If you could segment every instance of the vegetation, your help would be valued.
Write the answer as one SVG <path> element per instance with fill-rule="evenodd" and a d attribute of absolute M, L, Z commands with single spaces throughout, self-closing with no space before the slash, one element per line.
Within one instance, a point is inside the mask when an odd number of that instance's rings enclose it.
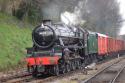
<path fill-rule="evenodd" d="M 60 19 L 60 15 L 65 12 L 69 12 L 76 15 L 78 17 L 82 20 L 85 21 L 84 25 L 82 25 L 83 27 L 93 31 L 99 32 L 105 34 L 106 34 L 113 37 L 117 37 L 119 31 L 118 31 L 121 26 L 122 20 L 121 16 L 119 13 L 119 4 L 117 1 L 117 0 L 80 0 L 0 0 L 0 10 L 1 12 L 5 12 L 10 14 L 14 16 L 23 21 L 26 21 L 31 23 L 32 24 L 37 24 L 43 19 L 50 19 L 54 21 L 59 21 Z M 79 21 L 79 19 L 76 20 Z M 72 19 L 71 16 L 70 18 Z"/>
<path fill-rule="evenodd" d="M 25 53 L 25 48 L 31 46 L 32 44 L 31 37 L 31 33 L 32 25 L 30 24 L 38 24 L 41 20 L 50 19 L 55 21 L 59 21 L 60 19 L 60 15 L 65 12 L 67 11 L 77 16 L 81 19 L 85 21 L 83 28 L 86 28 L 90 30 L 106 34 L 110 36 L 114 37 L 118 36 L 116 35 L 119 31 L 118 30 L 121 25 L 122 18 L 121 17 L 119 13 L 119 5 L 116 0 L 70 0 L 0 0 L 0 70 L 7 68 L 12 68 L 22 63 L 24 59 Z M 78 19 L 77 19 L 78 21 L 80 20 Z"/>
<path fill-rule="evenodd" d="M 4 70 L 10 68 L 8 69 L 13 68 L 14 68 L 18 66 L 22 66 L 21 65 L 24 60 L 26 54 L 25 52 L 25 48 L 32 45 L 31 36 L 31 28 L 27 28 L 30 25 L 26 26 L 25 26 L 26 25 L 15 18 L 5 14 L 1 13 L 0 14 L 0 70 Z M 22 27 L 26 27 L 24 28 Z"/>

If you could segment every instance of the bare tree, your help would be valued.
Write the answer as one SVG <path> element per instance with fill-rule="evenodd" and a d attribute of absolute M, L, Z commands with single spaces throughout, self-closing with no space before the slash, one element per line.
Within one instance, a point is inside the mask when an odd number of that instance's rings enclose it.
<path fill-rule="evenodd" d="M 18 17 L 18 18 L 22 20 L 23 19 L 26 17 L 30 18 L 29 22 L 34 20 L 35 22 L 39 22 L 43 19 L 49 19 L 57 21 L 60 21 L 60 16 L 63 12 L 67 11 L 73 13 L 78 10 L 79 14 L 78 12 L 77 15 L 80 14 L 81 18 L 82 19 L 86 21 L 85 25 L 84 23 L 84 28 L 86 28 L 95 31 L 103 33 L 108 35 L 113 36 L 115 37 L 118 32 L 118 30 L 121 25 L 120 21 L 122 20 L 120 15 L 119 12 L 119 5 L 116 0 L 21 0 L 19 6 L 19 8 L 15 8 L 17 7 L 15 1 L 18 1 L 16 0 L 10 0 L 11 1 L 13 5 L 12 9 L 13 13 L 13 15 Z M 6 8 L 8 1 L 8 0 L 2 0 L 1 11 L 4 11 Z M 79 7 L 79 3 L 84 3 L 82 4 Z"/>
<path fill-rule="evenodd" d="M 121 20 L 121 17 L 119 13 L 119 3 L 118 5 L 117 1 L 113 0 L 88 0 L 88 5 L 87 5 L 90 15 L 88 13 L 87 17 L 88 16 L 89 19 L 90 17 L 89 21 L 94 25 L 96 26 L 93 26 L 97 28 L 95 28 L 96 30 L 96 31 L 106 34 L 111 35 L 109 36 L 114 36 L 114 37 L 116 36 L 116 32 L 119 30 L 115 28 L 120 28 L 118 27 L 122 24 L 118 22 Z M 87 18 L 86 20 L 88 20 Z"/>

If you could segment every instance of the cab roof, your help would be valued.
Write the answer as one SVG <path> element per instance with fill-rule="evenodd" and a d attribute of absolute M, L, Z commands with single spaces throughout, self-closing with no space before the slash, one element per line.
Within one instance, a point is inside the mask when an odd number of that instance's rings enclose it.
<path fill-rule="evenodd" d="M 109 37 L 107 35 L 99 33 L 97 33 L 98 35 L 104 37 Z"/>

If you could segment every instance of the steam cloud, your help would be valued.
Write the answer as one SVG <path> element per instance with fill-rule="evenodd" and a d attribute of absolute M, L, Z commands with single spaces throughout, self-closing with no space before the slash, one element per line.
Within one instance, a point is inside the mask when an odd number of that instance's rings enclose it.
<path fill-rule="evenodd" d="M 118 7 L 119 5 L 116 0 L 38 0 L 43 3 L 40 6 L 41 10 L 41 14 L 43 18 L 43 20 L 48 19 L 52 20 L 56 22 L 62 21 L 63 22 L 69 25 L 83 25 L 85 22 L 84 28 L 95 31 L 101 33 L 109 35 L 116 38 L 117 32 L 116 28 L 118 28 L 122 25 L 118 22 L 121 20 L 121 17 L 119 13 L 119 9 Z"/>
<path fill-rule="evenodd" d="M 44 1 L 43 4 L 45 5 L 42 5 L 41 10 L 43 12 L 41 12 L 43 16 L 43 19 L 50 19 L 56 21 L 61 21 L 67 24 L 72 25 L 77 25 L 85 22 L 83 19 L 82 21 L 83 9 L 85 5 L 85 0 L 42 0 Z"/>
<path fill-rule="evenodd" d="M 75 7 L 74 12 L 72 13 L 67 11 L 61 14 L 61 21 L 69 25 L 79 25 L 84 23 L 85 22 L 82 18 L 83 14 L 82 11 L 86 4 L 87 0 L 86 0 L 85 4 L 84 1 L 79 1 L 78 5 L 76 6 Z"/>

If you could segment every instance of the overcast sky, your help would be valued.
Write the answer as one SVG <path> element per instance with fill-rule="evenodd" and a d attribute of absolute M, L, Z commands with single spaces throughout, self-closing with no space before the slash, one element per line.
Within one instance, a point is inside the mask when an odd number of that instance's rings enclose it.
<path fill-rule="evenodd" d="M 120 4 L 119 8 L 120 6 L 120 14 L 121 14 L 123 19 L 125 19 L 125 0 L 117 0 Z M 121 26 L 120 35 L 121 35 L 125 34 L 125 23 L 124 21 L 122 28 Z"/>

